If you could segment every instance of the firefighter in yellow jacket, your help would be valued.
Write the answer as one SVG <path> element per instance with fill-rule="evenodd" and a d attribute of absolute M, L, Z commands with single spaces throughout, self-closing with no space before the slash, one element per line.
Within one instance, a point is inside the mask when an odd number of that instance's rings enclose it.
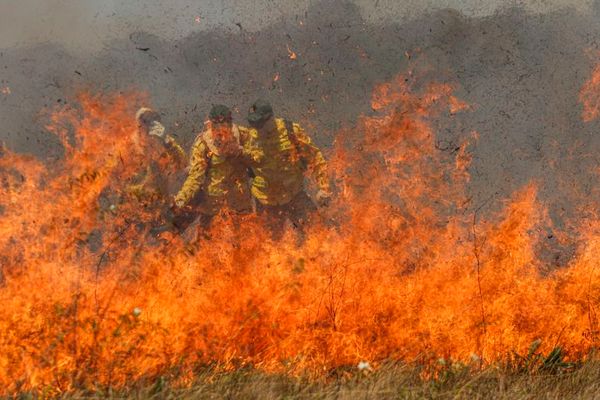
<path fill-rule="evenodd" d="M 272 106 L 266 100 L 257 100 L 250 108 L 247 121 L 256 131 L 255 147 L 260 149 L 260 155 L 253 166 L 254 176 L 251 189 L 253 196 L 257 199 L 259 211 L 269 216 L 272 220 L 275 236 L 282 234 L 284 221 L 288 218 L 296 228 L 302 229 L 302 225 L 308 218 L 310 212 L 317 209 L 305 190 L 304 179 L 306 174 L 311 175 L 318 187 L 315 200 L 320 207 L 327 205 L 330 198 L 330 187 L 328 178 L 326 161 L 318 147 L 312 143 L 311 139 L 297 123 L 274 117 Z"/>
<path fill-rule="evenodd" d="M 128 184 L 125 189 L 127 193 L 146 206 L 155 206 L 159 203 L 168 205 L 170 196 L 169 187 L 172 175 L 184 168 L 186 161 L 186 155 L 184 151 L 177 143 L 174 138 L 166 133 L 166 128 L 162 125 L 160 116 L 157 112 L 149 108 L 143 107 L 138 110 L 136 117 L 139 135 L 132 151 L 132 159 L 139 160 L 139 171 Z"/>
<path fill-rule="evenodd" d="M 145 231 L 153 237 L 158 236 L 162 231 L 174 229 L 173 216 L 170 210 L 172 191 L 176 175 L 180 171 L 185 167 L 186 155 L 184 151 L 177 143 L 174 138 L 166 133 L 166 128 L 162 125 L 160 116 L 157 112 L 149 108 L 143 107 L 136 112 L 137 132 L 132 141 L 130 152 L 127 156 L 127 167 L 135 169 L 133 175 L 124 177 L 124 196 L 120 199 L 126 201 L 133 210 L 143 211 L 137 216 L 141 219 L 134 224 L 141 231 Z M 128 212 L 126 207 L 124 212 Z"/>
<path fill-rule="evenodd" d="M 252 159 L 258 157 L 250 142 L 250 131 L 246 128 L 233 123 L 230 109 L 223 105 L 214 105 L 211 110 L 203 132 L 198 135 L 193 145 L 191 152 L 188 175 L 181 189 L 175 197 L 175 204 L 177 208 L 182 209 L 192 205 L 199 216 L 195 225 L 200 229 L 207 226 L 212 218 L 224 207 L 236 213 L 248 213 L 252 211 L 252 200 L 249 183 L 249 166 Z"/>

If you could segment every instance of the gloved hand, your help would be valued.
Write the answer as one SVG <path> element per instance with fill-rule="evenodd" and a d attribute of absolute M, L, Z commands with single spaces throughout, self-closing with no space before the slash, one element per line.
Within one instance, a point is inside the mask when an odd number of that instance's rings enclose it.
<path fill-rule="evenodd" d="M 164 128 L 160 122 L 161 119 L 159 114 L 155 111 L 149 108 L 143 107 L 137 111 L 136 116 L 136 120 L 138 125 L 138 129 L 141 133 L 148 134 L 162 138 L 164 137 Z"/>
<path fill-rule="evenodd" d="M 152 121 L 150 125 L 148 131 L 149 136 L 154 136 L 164 141 L 166 140 L 166 131 L 164 126 L 158 121 Z"/>
<path fill-rule="evenodd" d="M 175 207 L 178 209 L 182 209 L 185 205 L 185 201 L 182 199 L 175 198 L 174 203 Z"/>
<path fill-rule="evenodd" d="M 317 203 L 320 207 L 327 207 L 330 203 L 331 197 L 330 193 L 324 190 L 319 190 L 316 195 L 316 199 Z"/>

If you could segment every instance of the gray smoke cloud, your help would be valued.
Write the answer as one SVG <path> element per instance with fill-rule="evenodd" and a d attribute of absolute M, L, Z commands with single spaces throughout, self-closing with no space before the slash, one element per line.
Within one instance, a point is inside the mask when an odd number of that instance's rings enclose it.
<path fill-rule="evenodd" d="M 0 48 L 5 48 L 51 42 L 63 45 L 70 50 L 85 51 L 96 51 L 116 39 L 123 38 L 134 32 L 143 31 L 165 39 L 178 39 L 193 33 L 222 27 L 236 30 L 235 23 L 242 23 L 248 31 L 258 31 L 281 19 L 293 19 L 302 18 L 311 5 L 318 4 L 315 0 L 205 0 L 198 1 L 184 0 L 136 0 L 132 1 L 114 0 L 1 0 L 0 5 Z M 546 13 L 567 7 L 572 7 L 584 15 L 592 9 L 592 0 L 500 1 L 462 0 L 354 0 L 364 20 L 371 23 L 388 23 L 417 17 L 426 12 L 443 9 L 454 9 L 467 16 L 475 17 L 490 15 L 504 8 L 519 6 L 526 12 Z"/>
<path fill-rule="evenodd" d="M 61 150 L 56 140 L 44 130 L 44 122 L 37 112 L 46 107 L 73 102 L 73 95 L 83 87 L 99 92 L 116 92 L 133 89 L 149 93 L 151 104 L 163 112 L 163 120 L 186 147 L 190 145 L 211 103 L 224 103 L 236 108 L 235 118 L 242 123 L 248 106 L 258 96 L 271 99 L 278 114 L 310 126 L 315 141 L 327 150 L 340 127 L 351 127 L 361 114 L 370 114 L 370 93 L 375 85 L 389 80 L 413 65 L 406 54 L 418 51 L 432 68 L 430 79 L 457 84 L 457 95 L 473 106 L 472 111 L 458 115 L 462 129 L 446 129 L 443 120 L 439 120 L 440 151 L 451 151 L 473 130 L 481 136 L 472 149 L 472 207 L 497 205 L 511 193 L 532 180 L 538 182 L 541 197 L 549 202 L 551 215 L 559 225 L 575 211 L 574 195 L 591 197 L 600 151 L 599 122 L 582 123 L 578 92 L 598 60 L 588 54 L 597 54 L 600 36 L 599 3 L 575 1 L 499 2 L 461 1 L 299 1 L 143 1 L 2 1 L 0 34 L 0 87 L 11 87 L 11 95 L 0 94 L 0 138 L 13 150 L 51 158 L 60 156 Z M 288 47 L 298 55 L 294 60 L 289 59 Z"/>

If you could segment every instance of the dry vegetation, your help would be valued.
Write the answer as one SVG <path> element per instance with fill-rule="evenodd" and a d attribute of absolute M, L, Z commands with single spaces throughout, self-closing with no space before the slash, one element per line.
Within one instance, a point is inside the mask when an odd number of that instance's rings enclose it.
<path fill-rule="evenodd" d="M 509 373 L 500 369 L 491 368 L 477 373 L 471 373 L 466 369 L 450 372 L 437 381 L 425 381 L 419 378 L 418 370 L 413 368 L 393 367 L 385 368 L 369 376 L 358 375 L 348 378 L 339 378 L 327 383 L 309 383 L 278 376 L 272 376 L 249 372 L 242 372 L 220 376 L 211 383 L 202 383 L 189 390 L 179 392 L 167 390 L 153 394 L 159 397 L 165 396 L 177 398 L 253 398 L 257 399 L 272 398 L 313 398 L 317 399 L 416 398 L 472 399 L 476 398 L 519 399 L 553 399 L 576 398 L 586 399 L 600 397 L 600 364 L 593 363 L 572 372 L 558 375 L 544 374 Z M 151 392 L 146 390 L 140 397 L 151 397 Z"/>
<path fill-rule="evenodd" d="M 502 367 L 492 366 L 479 370 L 471 366 L 438 362 L 436 379 L 423 379 L 423 367 L 397 364 L 384 365 L 369 373 L 353 368 L 340 368 L 331 372 L 326 380 L 311 380 L 307 378 L 293 378 L 285 375 L 267 374 L 250 368 L 229 372 L 218 372 L 213 368 L 205 368 L 199 371 L 195 383 L 189 388 L 176 388 L 169 379 L 161 378 L 152 381 L 138 382 L 123 390 L 99 390 L 95 392 L 73 393 L 60 397 L 66 399 L 101 398 L 168 399 L 370 399 L 532 399 L 600 399 L 600 361 L 590 361 L 577 365 L 564 363 L 559 354 L 552 353 L 545 357 L 516 357 Z M 32 398 L 44 397 L 42 393 L 32 394 L 22 393 L 20 398 Z"/>

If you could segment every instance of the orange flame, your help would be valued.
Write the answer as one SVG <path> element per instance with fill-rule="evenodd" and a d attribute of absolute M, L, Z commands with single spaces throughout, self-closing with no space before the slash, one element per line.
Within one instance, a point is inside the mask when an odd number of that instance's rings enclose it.
<path fill-rule="evenodd" d="M 579 100 L 583 106 L 582 115 L 583 122 L 589 122 L 597 118 L 600 113 L 600 64 L 593 69 L 591 77 L 585 82 L 580 91 L 579 96 Z"/>
<path fill-rule="evenodd" d="M 81 96 L 81 111 L 66 108 L 53 114 L 50 129 L 64 142 L 65 159 L 49 167 L 33 159 L 6 152 L 0 159 L 0 213 L 0 259 L 3 283 L 0 292 L 0 394 L 45 388 L 50 394 L 100 386 L 120 387 L 137 380 L 172 374 L 184 385 L 192 379 L 196 366 L 213 362 L 227 369 L 249 364 L 267 371 L 321 374 L 329 368 L 363 362 L 370 366 L 389 359 L 434 361 L 439 356 L 468 362 L 474 354 L 485 362 L 501 361 L 510 351 L 525 352 L 533 340 L 541 339 L 544 352 L 559 343 L 575 359 L 597 345 L 598 330 L 596 312 L 600 300 L 600 281 L 597 276 L 600 225 L 596 219 L 586 224 L 582 249 L 567 267 L 542 277 L 536 250 L 538 228 L 548 223 L 545 209 L 536 198 L 536 186 L 532 183 L 513 195 L 499 215 L 479 216 L 467 206 L 468 139 L 455 154 L 439 154 L 431 121 L 443 112 L 462 110 L 467 106 L 452 95 L 451 85 L 431 83 L 415 91 L 402 76 L 375 89 L 372 107 L 379 115 L 362 118 L 354 129 L 338 133 L 330 159 L 331 175 L 339 192 L 332 206 L 313 215 L 304 244 L 297 246 L 291 227 L 282 240 L 274 242 L 258 216 L 250 215 L 236 221 L 224 213 L 213 223 L 209 238 L 199 244 L 197 253 L 191 256 L 177 235 L 167 243 L 148 240 L 142 226 L 157 213 L 117 199 L 125 183 L 149 155 L 141 154 L 132 116 L 141 99 L 135 95 L 104 97 Z"/>

